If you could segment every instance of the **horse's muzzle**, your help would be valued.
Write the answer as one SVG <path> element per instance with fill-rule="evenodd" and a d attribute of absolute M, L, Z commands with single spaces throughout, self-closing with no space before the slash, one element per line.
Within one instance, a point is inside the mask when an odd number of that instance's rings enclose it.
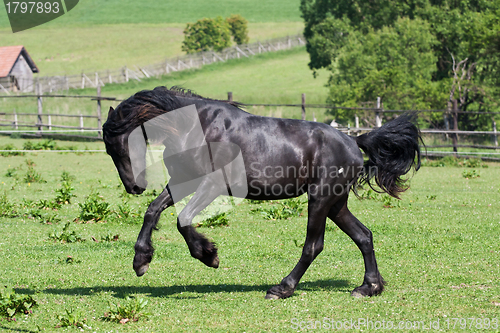
<path fill-rule="evenodd" d="M 129 191 L 127 191 L 128 193 L 133 194 L 142 194 L 145 190 L 146 189 L 137 185 L 133 185 L 135 186 Z"/>

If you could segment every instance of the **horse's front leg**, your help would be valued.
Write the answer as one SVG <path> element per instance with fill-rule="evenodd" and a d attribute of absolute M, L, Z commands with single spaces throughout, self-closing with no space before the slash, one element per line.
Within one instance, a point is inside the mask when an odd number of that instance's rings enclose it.
<path fill-rule="evenodd" d="M 144 221 L 135 246 L 135 254 L 133 263 L 133 267 L 137 275 L 138 276 L 142 276 L 148 269 L 153 256 L 154 250 L 151 239 L 152 231 L 156 226 L 163 211 L 174 203 L 169 191 L 168 185 L 162 192 L 149 206 L 144 217 Z"/>
<path fill-rule="evenodd" d="M 178 216 L 177 225 L 178 230 L 184 238 L 188 246 L 191 256 L 199 260 L 209 267 L 218 268 L 219 264 L 219 260 L 216 246 L 203 235 L 197 232 L 195 228 L 191 225 L 194 217 L 204 209 L 222 193 L 224 188 L 220 185 L 224 183 L 223 179 L 217 178 L 217 174 L 215 173 L 206 177 L 197 189 L 195 194 L 181 212 Z"/>
<path fill-rule="evenodd" d="M 303 248 L 301 258 L 290 274 L 283 279 L 280 284 L 269 289 L 265 297 L 267 299 L 280 299 L 290 297 L 294 292 L 300 280 L 310 265 L 323 248 L 326 218 L 330 207 L 326 204 L 327 198 L 323 198 L 319 199 L 310 197 L 308 205 L 308 219 L 306 239 Z"/>

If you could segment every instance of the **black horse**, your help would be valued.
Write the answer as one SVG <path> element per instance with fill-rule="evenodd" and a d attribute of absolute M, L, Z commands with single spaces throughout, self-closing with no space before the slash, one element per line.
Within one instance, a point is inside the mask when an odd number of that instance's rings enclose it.
<path fill-rule="evenodd" d="M 285 298 L 292 295 L 304 273 L 323 248 L 326 218 L 330 219 L 356 243 L 364 257 L 365 273 L 362 285 L 353 290 L 352 296 L 370 296 L 380 294 L 384 288 L 384 281 L 378 269 L 375 257 L 371 232 L 347 208 L 348 194 L 360 184 L 366 183 L 372 186 L 373 179 L 381 190 L 396 198 L 407 188 L 405 175 L 412 169 L 418 170 L 420 166 L 419 130 L 413 123 L 413 115 L 405 114 L 366 134 L 355 137 L 349 136 L 325 124 L 291 119 L 270 118 L 253 115 L 240 109 L 237 103 L 204 98 L 184 89 L 159 87 L 152 90 L 141 91 L 124 101 L 114 110 L 110 108 L 108 118 L 103 127 L 104 140 L 107 152 L 112 158 L 127 192 L 133 194 L 141 194 L 145 189 L 144 173 L 134 175 L 128 138 L 131 132 L 140 127 L 145 139 L 149 141 L 143 124 L 160 116 L 181 108 L 195 105 L 205 140 L 208 144 L 221 143 L 233 144 L 238 147 L 244 162 L 244 178 L 248 189 L 245 198 L 259 200 L 273 200 L 295 197 L 308 192 L 308 214 L 307 235 L 299 262 L 288 276 L 267 291 L 266 298 Z M 185 240 L 192 256 L 210 267 L 217 268 L 219 264 L 216 247 L 191 225 L 192 219 L 218 196 L 228 192 L 220 191 L 227 186 L 217 186 L 206 176 L 194 186 L 186 190 L 182 197 L 196 192 L 178 217 L 177 226 Z M 174 204 L 171 189 L 176 173 L 167 162 L 167 169 L 174 174 L 163 191 L 150 205 L 145 213 L 144 222 L 136 243 L 133 267 L 137 275 L 141 276 L 147 271 L 154 252 L 151 236 L 162 211 Z M 172 134 L 176 132 L 175 124 L 159 122 L 155 125 L 158 133 Z M 178 163 L 188 169 L 193 168 L 193 163 L 182 163 L 185 159 L 178 157 Z M 154 138 L 169 147 L 168 139 L 161 137 Z M 361 148 L 369 158 L 364 161 Z M 207 171 L 200 171 L 199 175 L 206 175 Z"/>

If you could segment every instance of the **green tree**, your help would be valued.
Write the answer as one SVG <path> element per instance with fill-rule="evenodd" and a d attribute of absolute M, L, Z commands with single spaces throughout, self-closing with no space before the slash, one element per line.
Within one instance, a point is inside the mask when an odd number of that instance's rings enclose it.
<path fill-rule="evenodd" d="M 368 1 L 336 0 L 301 0 L 301 9 L 305 24 L 304 34 L 307 40 L 307 49 L 310 55 L 310 68 L 314 70 L 325 67 L 333 73 L 328 83 L 331 89 L 330 100 L 342 105 L 351 105 L 370 100 L 380 94 L 386 107 L 418 107 L 441 108 L 448 107 L 457 99 L 460 110 L 498 110 L 500 53 L 499 32 L 500 0 L 378 0 Z M 463 124 L 471 126 L 474 115 L 460 115 Z M 383 61 L 388 61 L 384 69 Z M 372 78 L 372 84 L 367 83 Z"/>
<path fill-rule="evenodd" d="M 192 53 L 211 50 L 219 51 L 230 46 L 231 44 L 231 34 L 229 24 L 220 16 L 214 19 L 205 18 L 193 23 L 188 23 L 184 31 L 185 38 L 182 44 L 182 50 L 188 53 Z"/>
<path fill-rule="evenodd" d="M 229 17 L 225 20 L 229 23 L 231 33 L 234 39 L 234 42 L 239 45 L 243 44 L 247 44 L 249 42 L 248 31 L 248 21 L 239 14 L 234 14 Z"/>

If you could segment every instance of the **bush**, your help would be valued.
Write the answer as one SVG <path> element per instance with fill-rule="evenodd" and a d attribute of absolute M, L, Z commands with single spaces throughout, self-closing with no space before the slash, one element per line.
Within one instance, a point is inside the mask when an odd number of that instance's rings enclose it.
<path fill-rule="evenodd" d="M 232 35 L 235 43 L 239 45 L 243 44 L 247 44 L 249 42 L 248 31 L 247 24 L 248 26 L 248 21 L 239 14 L 234 14 L 229 17 L 225 20 L 228 22 L 230 29 Z"/>
<path fill-rule="evenodd" d="M 185 38 L 182 45 L 182 50 L 188 53 L 194 53 L 202 51 L 206 51 L 213 49 L 219 51 L 230 46 L 231 44 L 231 31 L 228 23 L 220 16 L 214 19 L 205 18 L 193 23 L 188 23 L 184 31 Z"/>

